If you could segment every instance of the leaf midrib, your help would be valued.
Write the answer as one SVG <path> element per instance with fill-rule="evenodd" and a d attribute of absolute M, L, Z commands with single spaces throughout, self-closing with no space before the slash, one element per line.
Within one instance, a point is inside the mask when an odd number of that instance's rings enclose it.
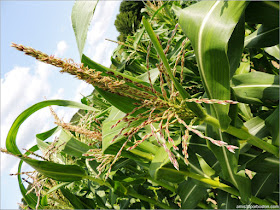
<path fill-rule="evenodd" d="M 206 89 L 209 90 L 209 86 L 206 79 L 204 72 L 204 70 L 202 58 L 203 58 L 202 53 L 202 37 L 203 31 L 208 20 L 210 16 L 214 10 L 220 2 L 218 0 L 212 7 L 204 18 L 202 22 L 201 26 L 199 30 L 198 37 L 198 60 L 201 71 L 201 76 L 203 79 Z M 210 98 L 212 98 L 212 96 L 211 92 L 207 91 Z"/>

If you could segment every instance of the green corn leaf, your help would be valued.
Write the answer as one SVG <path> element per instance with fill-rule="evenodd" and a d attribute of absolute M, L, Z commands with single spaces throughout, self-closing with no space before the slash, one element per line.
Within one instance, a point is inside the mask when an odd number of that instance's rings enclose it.
<path fill-rule="evenodd" d="M 234 154 L 228 151 L 224 146 L 220 147 L 217 146 L 211 143 L 207 142 L 208 146 L 212 151 L 218 160 L 222 170 L 222 178 L 232 183 L 238 190 L 240 192 L 241 200 L 244 203 L 249 202 L 251 195 L 251 190 L 250 181 L 247 177 L 237 174 L 238 165 L 238 161 L 239 151 L 237 150 Z M 215 139 L 221 140 L 228 143 L 230 145 L 231 145 L 240 146 L 235 144 L 238 142 L 236 141 L 237 139 L 227 134 L 223 133 L 219 130 L 212 127 L 208 125 L 207 128 L 207 135 L 210 136 Z"/>
<path fill-rule="evenodd" d="M 21 155 L 21 153 L 16 144 L 16 138 L 18 131 L 19 128 L 24 121 L 31 115 L 37 111 L 43 108 L 48 106 L 55 105 L 67 107 L 78 108 L 88 110 L 99 111 L 94 108 L 83 104 L 81 104 L 73 101 L 63 100 L 45 100 L 47 101 L 40 102 L 30 107 L 20 114 L 14 122 L 9 131 L 6 141 L 6 146 L 7 150 L 15 155 Z"/>
<path fill-rule="evenodd" d="M 92 69 L 95 69 L 102 72 L 106 74 L 107 72 L 111 71 L 116 76 L 122 76 L 122 77 L 133 81 L 136 82 L 140 83 L 148 87 L 150 86 L 150 84 L 142 80 L 126 74 L 121 73 L 117 71 L 106 67 L 93 61 L 89 58 L 87 56 L 83 55 L 81 61 L 87 66 Z"/>
<path fill-rule="evenodd" d="M 81 158 L 83 154 L 87 152 L 91 147 L 84 143 L 80 141 L 79 141 L 71 135 L 63 130 L 62 131 L 59 138 L 59 144 L 63 143 L 65 142 L 66 144 L 61 148 L 63 152 L 67 154 L 72 156 Z"/>
<path fill-rule="evenodd" d="M 250 159 L 249 160 L 246 164 L 246 168 L 247 168 L 250 170 L 261 173 L 265 173 L 270 172 L 275 173 L 279 173 L 279 159 L 268 153 L 261 153 L 258 155 L 251 154 L 249 153 L 244 153 L 246 154 L 242 154 L 241 158 L 246 160 Z"/>
<path fill-rule="evenodd" d="M 77 0 L 74 5 L 72 9 L 71 19 L 72 21 L 72 25 L 76 38 L 76 40 L 80 56 L 82 58 L 82 54 L 86 40 L 89 26 L 94 13 L 94 12 L 99 0 L 89 1 L 79 1 Z"/>
<path fill-rule="evenodd" d="M 190 40 L 195 51 L 197 61 L 204 88 L 209 98 L 216 99 L 230 99 L 230 77 L 237 68 L 237 59 L 239 62 L 242 50 L 240 46 L 240 40 L 243 40 L 237 37 L 242 37 L 241 33 L 244 33 L 242 22 L 243 14 L 248 2 L 224 1 L 203 1 L 186 8 L 182 10 L 180 15 L 179 22 L 184 32 Z M 221 128 L 225 129 L 229 126 L 230 120 L 228 116 L 229 106 L 216 105 L 214 105 L 215 112 L 220 122 Z M 234 44 L 238 46 L 237 49 L 234 47 L 230 47 Z M 235 59 L 230 59 L 229 56 L 235 56 Z"/>
<path fill-rule="evenodd" d="M 136 50 L 141 39 L 144 33 L 144 28 L 139 29 L 136 33 L 135 38 L 135 39 L 133 43 L 133 46 L 135 50 Z"/>
<path fill-rule="evenodd" d="M 218 194 L 217 199 L 218 209 L 236 209 L 236 207 L 239 203 L 239 200 L 235 198 L 233 198 L 231 194 L 223 191 L 222 190 L 218 190 L 217 193 Z"/>
<path fill-rule="evenodd" d="M 60 129 L 57 125 L 55 128 L 51 129 L 48 131 L 38 134 L 36 134 L 36 139 L 38 148 L 40 149 L 43 154 L 45 154 L 48 150 L 49 144 L 45 142 L 43 142 L 55 133 L 59 131 Z"/>
<path fill-rule="evenodd" d="M 44 155 L 45 154 L 49 151 L 50 144 L 44 141 L 53 135 L 57 132 L 61 130 L 61 128 L 57 126 L 50 130 L 39 134 L 36 134 L 36 137 L 37 145 Z M 53 158 L 52 160 L 57 163 L 61 163 L 61 164 L 65 163 L 63 158 L 60 153 L 56 153 L 56 154 L 52 156 Z"/>
<path fill-rule="evenodd" d="M 69 182 L 74 181 L 78 181 L 84 178 L 86 175 L 85 171 L 80 167 L 76 165 L 64 165 L 46 161 L 40 161 L 23 157 L 20 157 L 21 159 L 35 169 L 40 173 L 55 180 L 60 181 Z"/>
<path fill-rule="evenodd" d="M 50 190 L 46 193 L 49 194 L 56 191 L 61 188 L 69 184 L 69 182 L 64 182 L 60 183 L 56 185 L 50 189 L 48 189 Z"/>
<path fill-rule="evenodd" d="M 257 72 L 253 72 L 246 74 L 242 74 L 233 76 L 232 81 L 232 88 L 236 96 L 238 101 L 246 103 L 260 104 L 279 100 L 279 77 L 275 75 L 267 74 L 269 73 Z"/>
<path fill-rule="evenodd" d="M 202 139 L 197 136 L 192 136 L 190 140 L 189 146 L 189 150 L 191 150 L 200 155 L 208 165 L 218 173 L 220 172 L 221 168 L 218 161 L 215 156 L 208 147 L 207 144 L 204 139 Z"/>
<path fill-rule="evenodd" d="M 247 104 L 242 103 L 238 103 L 238 105 L 237 105 L 240 111 L 238 114 L 240 114 L 240 116 L 246 121 L 250 121 L 248 120 L 252 119 L 253 115 L 251 111 L 251 109 L 249 105 Z"/>
<path fill-rule="evenodd" d="M 278 176 L 276 173 L 258 173 L 253 177 L 252 182 L 252 195 L 256 197 L 263 198 L 273 193 L 277 186 Z"/>
<path fill-rule="evenodd" d="M 207 188 L 197 181 L 193 180 L 195 179 L 188 178 L 187 180 L 181 183 L 180 184 L 177 192 L 181 199 L 181 208 L 184 209 L 194 209 L 198 204 L 207 194 Z"/>
<path fill-rule="evenodd" d="M 36 135 L 36 138 L 41 140 L 43 141 L 47 139 L 56 133 L 56 132 L 60 131 L 61 128 L 57 126 L 47 131 Z"/>
<path fill-rule="evenodd" d="M 41 205 L 44 206 L 48 206 L 48 196 L 46 195 L 44 196 L 43 196 L 40 202 Z"/>
<path fill-rule="evenodd" d="M 269 135 L 269 133 L 268 129 L 265 125 L 265 119 L 268 117 L 269 113 L 263 113 L 258 116 L 251 119 L 244 123 L 244 124 L 248 129 L 250 133 L 251 134 L 259 138 L 263 138 Z"/>
<path fill-rule="evenodd" d="M 273 45 L 279 44 L 279 26 L 270 26 L 262 25 L 261 27 L 251 34 L 245 38 L 244 46 L 247 48 L 261 48 L 275 46 Z"/>
<path fill-rule="evenodd" d="M 235 73 L 236 75 L 245 73 L 249 73 L 250 69 L 250 62 L 241 62 L 239 67 L 236 71 Z"/>
<path fill-rule="evenodd" d="M 119 109 L 121 111 L 127 113 L 131 112 L 135 107 L 136 109 L 136 105 L 133 104 L 138 103 L 139 103 L 139 101 L 132 99 L 128 97 L 118 95 L 104 90 L 97 87 L 94 88 L 110 103 L 115 107 Z"/>
<path fill-rule="evenodd" d="M 279 45 L 275 45 L 275 46 L 264 48 L 265 52 L 266 52 L 270 55 L 274 57 L 279 60 L 280 60 L 280 52 Z"/>
<path fill-rule="evenodd" d="M 76 209 L 92 209 L 96 207 L 94 201 L 91 199 L 85 198 L 75 195 L 69 190 L 65 188 L 62 188 L 60 189 L 62 193 L 69 201 L 73 206 Z"/>
<path fill-rule="evenodd" d="M 154 81 L 155 82 L 159 75 L 159 70 L 156 68 L 154 69 L 149 70 L 150 74 L 150 77 L 153 85 Z M 144 73 L 136 77 L 139 79 L 146 82 L 149 82 L 149 77 L 147 72 L 145 73 Z"/>
<path fill-rule="evenodd" d="M 279 146 L 279 105 L 272 114 L 265 120 L 265 124 L 266 124 L 269 131 L 272 137 L 272 144 L 278 146 Z"/>
<path fill-rule="evenodd" d="M 164 147 L 160 147 L 155 154 L 155 155 L 151 163 L 150 162 L 149 172 L 152 178 L 156 180 L 162 180 L 160 179 L 166 180 L 172 182 L 178 183 L 184 180 L 184 176 L 180 175 L 182 174 L 177 174 L 170 172 L 166 170 L 162 170 L 163 167 L 173 168 L 175 169 L 173 165 L 170 162 L 170 160 L 168 154 L 165 150 Z M 174 137 L 174 141 L 175 145 L 178 145 L 180 142 L 180 138 L 175 139 Z M 166 145 L 168 149 L 171 149 L 172 148 L 172 144 L 168 142 L 166 142 Z M 186 168 L 185 164 L 183 164 L 183 167 Z M 160 135 L 159 138 L 161 138 Z M 179 169 L 182 170 L 182 168 Z"/>
<path fill-rule="evenodd" d="M 27 204 L 30 208 L 35 209 L 37 204 L 38 198 L 35 193 L 32 192 L 28 194 L 26 193 L 28 192 L 23 184 L 21 176 L 21 170 L 23 162 L 23 160 L 20 160 L 18 167 L 18 173 L 17 177 L 19 185 L 20 190 L 23 197 L 23 198 Z M 38 150 L 38 148 L 36 145 L 28 150 L 34 152 Z M 40 204 L 39 207 L 40 208 L 44 209 L 43 208 Z M 27 152 L 25 154 L 27 155 L 31 153 Z"/>
<path fill-rule="evenodd" d="M 246 22 L 256 24 L 276 25 L 279 25 L 279 2 L 275 1 L 251 1 L 247 8 L 246 9 L 245 14 L 245 18 Z"/>
<path fill-rule="evenodd" d="M 108 208 L 105 204 L 102 198 L 96 193 L 95 192 L 95 196 L 96 202 L 100 209 L 100 207 L 103 209 L 108 209 Z"/>

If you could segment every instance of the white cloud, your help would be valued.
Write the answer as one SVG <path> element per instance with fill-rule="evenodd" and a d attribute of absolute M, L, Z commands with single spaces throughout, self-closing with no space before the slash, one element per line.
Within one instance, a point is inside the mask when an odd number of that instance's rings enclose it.
<path fill-rule="evenodd" d="M 17 66 L 9 72 L 4 75 L 4 79 L 1 80 L 1 111 L 3 116 L 15 115 L 16 113 L 10 111 L 17 109 L 21 109 L 26 106 L 25 104 L 32 102 L 38 98 L 49 94 L 50 87 L 47 81 L 48 77 L 48 73 L 47 73 L 42 69 L 37 69 L 33 74 L 30 68 L 26 67 L 19 67 Z"/>
<path fill-rule="evenodd" d="M 83 97 L 84 96 L 88 96 L 93 90 L 93 86 L 87 83 L 83 82 L 78 86 L 78 88 L 76 90 L 74 99 L 72 100 L 76 101 L 80 101 Z"/>
<path fill-rule="evenodd" d="M 63 98 L 64 91 L 63 87 L 52 93 L 52 77 L 59 73 L 53 69 L 56 68 L 41 62 L 35 61 L 33 66 L 27 67 L 22 67 L 16 66 L 11 71 L 7 72 L 1 80 L 1 146 L 4 147 L 6 138 L 9 130 L 12 124 L 19 114 L 32 105 L 40 101 L 43 101 L 45 95 L 49 99 L 56 99 Z M 48 108 L 40 110 L 29 117 L 20 127 L 17 137 L 17 144 L 19 149 L 32 147 L 36 142 L 35 136 L 36 134 L 47 130 L 54 126 L 53 123 L 53 119 Z M 13 171 L 17 162 L 17 159 L 4 154 L 1 158 L 1 171 L 5 168 L 11 168 L 13 165 Z M 67 49 L 67 45 L 63 40 L 57 44 L 57 53 L 61 54 Z"/>
<path fill-rule="evenodd" d="M 117 33 L 114 25 L 115 17 L 118 12 L 119 4 L 120 6 L 120 1 L 100 1 L 98 4 L 93 17 L 92 24 L 89 30 L 87 37 L 87 41 L 88 43 L 85 51 L 87 55 L 95 61 L 99 63 L 108 67 L 111 63 L 110 58 L 112 51 L 118 46 L 104 39 L 107 38 L 116 40 Z"/>
<path fill-rule="evenodd" d="M 17 66 L 7 73 L 1 79 L 1 146 L 5 148 L 5 140 L 8 132 L 13 122 L 20 113 L 30 106 L 40 101 L 44 100 L 44 95 L 49 99 L 65 99 L 66 91 L 69 87 L 73 88 L 72 100 L 79 102 L 82 97 L 88 95 L 92 92 L 93 87 L 82 81 L 78 87 L 72 84 L 63 88 L 57 88 L 57 90 L 53 90 L 54 86 L 54 81 L 58 82 L 56 75 L 59 74 L 55 68 L 35 60 L 34 65 L 26 67 Z M 114 28 L 114 20 L 119 8 L 120 1 L 100 1 L 96 9 L 93 19 L 93 23 L 88 33 L 88 43 L 85 51 L 94 60 L 106 66 L 110 66 L 110 56 L 117 45 L 106 41 L 105 38 L 116 39 L 116 32 L 112 33 L 112 28 Z M 20 150 L 31 147 L 36 143 L 35 136 L 36 134 L 47 130 L 53 127 L 53 118 L 49 112 L 48 108 L 44 108 L 31 116 L 23 123 L 18 132 L 17 144 Z M 7 155 L 3 154 L 1 158 L 1 170 L 12 169 L 13 173 L 18 160 Z M 78 109 L 74 109 L 53 107 L 59 116 L 63 118 L 66 123 Z M 57 43 L 56 56 L 63 56 L 69 47 L 66 41 L 62 40 Z M 64 79 L 62 83 L 66 81 Z"/>
<path fill-rule="evenodd" d="M 57 49 L 55 55 L 56 56 L 63 56 L 68 47 L 67 43 L 65 42 L 67 41 L 61 40 L 63 41 L 59 41 L 57 45 Z"/>
<path fill-rule="evenodd" d="M 44 65 L 40 63 L 35 63 L 34 70 L 28 67 L 16 67 L 4 75 L 4 78 L 1 79 L 1 146 L 4 146 L 7 134 L 12 124 L 18 115 L 27 108 L 37 102 L 43 100 L 43 96 L 50 96 L 50 85 L 48 79 L 51 73 L 49 73 L 49 66 Z M 37 113 L 26 120 L 22 125 L 19 131 L 17 141 L 20 150 L 22 147 L 27 148 L 35 143 L 35 134 L 41 132 L 43 127 L 45 127 L 45 124 L 44 120 L 37 120 L 48 118 L 49 114 L 46 110 L 42 110 Z M 16 163 L 14 159 L 4 155 L 1 159 L 1 169 L 8 167 Z"/>

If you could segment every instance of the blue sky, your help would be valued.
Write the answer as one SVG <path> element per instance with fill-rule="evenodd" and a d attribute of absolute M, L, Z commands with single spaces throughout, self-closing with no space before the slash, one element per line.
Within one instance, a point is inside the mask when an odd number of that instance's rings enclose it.
<path fill-rule="evenodd" d="M 69 75 L 59 73 L 57 68 L 44 64 L 38 62 L 34 59 L 10 47 L 11 42 L 33 47 L 48 54 L 55 55 L 62 58 L 71 58 L 78 62 L 80 61 L 75 38 L 71 23 L 71 12 L 74 1 L 2 1 L 1 2 L 1 147 L 5 147 L 5 139 L 9 129 L 13 122 L 20 113 L 30 106 L 47 98 L 48 99 L 64 99 L 77 101 L 79 102 L 83 95 L 90 94 L 93 88 L 85 83 L 76 79 Z M 89 31 L 84 53 L 94 60 L 108 67 L 111 65 L 110 57 L 117 44 L 105 40 L 106 37 L 115 41 L 118 34 L 114 26 L 114 21 L 120 5 L 120 1 L 107 1 L 100 1 L 96 9 Z M 17 168 L 18 160 L 12 157 L 1 154 L 1 209 L 18 209 L 18 204 L 22 197 L 19 191 L 16 177 L 9 176 L 10 173 L 15 173 Z M 48 130 L 54 126 L 52 117 L 48 109 L 46 108 L 31 116 L 20 128 L 17 141 L 20 149 L 24 148 L 28 148 L 35 144 L 35 134 Z M 69 120 L 76 110 L 59 108 L 54 107 L 58 115 L 66 121 Z"/>

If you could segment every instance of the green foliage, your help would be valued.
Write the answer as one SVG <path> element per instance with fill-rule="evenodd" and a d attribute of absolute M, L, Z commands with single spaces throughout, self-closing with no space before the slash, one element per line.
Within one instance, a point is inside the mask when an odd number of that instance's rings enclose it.
<path fill-rule="evenodd" d="M 279 62 L 279 39 L 274 33 L 279 27 L 279 2 L 203 1 L 199 2 L 171 1 L 151 3 L 146 1 L 141 24 L 138 14 L 142 3 L 122 2 L 119 15 L 116 21 L 119 28 L 124 22 L 123 29 L 127 36 L 125 43 L 120 43 L 112 55 L 112 68 L 105 67 L 91 60 L 85 55 L 81 56 L 83 65 L 73 65 L 21 45 L 13 45 L 18 49 L 44 62 L 63 68 L 63 72 L 67 72 L 92 84 L 96 88 L 91 95 L 82 99 L 82 104 L 59 100 L 41 102 L 24 111 L 15 121 L 11 128 L 6 141 L 7 152 L 20 158 L 18 180 L 25 204 L 32 208 L 36 208 L 117 209 L 193 209 L 197 208 L 212 209 L 235 209 L 239 205 L 279 205 L 278 191 L 279 185 L 279 67 L 275 63 Z M 16 138 L 19 127 L 31 114 L 48 105 L 73 106 L 81 109 L 72 117 L 71 124 L 64 123 L 55 115 L 57 127 L 36 136 L 37 144 L 23 155 L 17 147 Z M 21 166 L 23 161 L 35 168 L 37 172 L 32 183 L 33 191 L 28 194 L 22 182 Z M 77 36 L 87 30 L 87 26 L 83 27 L 73 24 L 80 53 L 86 36 Z M 73 9 L 78 15 L 92 16 L 94 9 L 77 12 L 76 3 Z M 39 149 L 42 151 L 44 161 L 29 157 Z M 59 139 L 47 143 L 47 139 L 62 129 Z M 132 28 L 135 21 L 139 21 L 139 27 Z M 273 31 L 272 35 L 266 32 L 267 27 Z M 36 196 L 40 191 L 39 204 Z M 137 16 L 130 12 L 138 10 Z M 44 188 L 38 189 L 38 182 Z M 134 15 L 132 19 L 128 20 L 129 15 Z"/>
<path fill-rule="evenodd" d="M 120 12 L 117 16 L 115 22 L 115 26 L 116 28 L 120 33 L 118 40 L 123 42 L 125 41 L 127 36 L 133 34 L 137 29 L 141 21 L 141 15 L 140 11 L 143 7 L 144 5 L 142 1 L 122 1 L 120 5 L 120 9 L 119 10 Z"/>

